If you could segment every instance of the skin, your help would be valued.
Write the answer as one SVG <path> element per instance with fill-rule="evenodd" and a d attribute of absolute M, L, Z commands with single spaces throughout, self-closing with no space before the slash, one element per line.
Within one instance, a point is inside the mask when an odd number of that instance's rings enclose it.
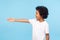
<path fill-rule="evenodd" d="M 49 40 L 49 33 L 46 33 L 46 40 Z"/>
<path fill-rule="evenodd" d="M 25 18 L 21 19 L 19 19 L 11 18 L 6 19 L 10 22 L 20 22 L 29 23 L 28 19 L 23 19 Z M 44 20 L 41 16 L 41 14 L 40 16 L 38 10 L 36 10 L 36 15 L 35 15 L 37 20 L 41 22 L 45 21 Z M 46 33 L 46 40 L 49 40 L 49 33 Z"/>
<path fill-rule="evenodd" d="M 41 22 L 45 21 L 44 20 L 39 13 L 37 9 L 36 11 L 36 15 L 35 15 L 37 20 Z"/>

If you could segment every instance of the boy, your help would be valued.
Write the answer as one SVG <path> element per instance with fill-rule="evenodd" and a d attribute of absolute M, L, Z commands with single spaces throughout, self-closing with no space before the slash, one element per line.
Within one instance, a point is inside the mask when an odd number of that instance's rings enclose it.
<path fill-rule="evenodd" d="M 36 9 L 36 18 L 32 19 L 21 19 L 9 18 L 8 21 L 13 22 L 23 22 L 32 24 L 33 28 L 32 26 L 33 29 L 32 32 L 32 40 L 44 40 L 46 37 L 46 40 L 49 40 L 49 27 L 48 23 L 43 19 L 46 19 L 48 16 L 48 9 L 46 7 L 42 6 L 37 6 Z"/>

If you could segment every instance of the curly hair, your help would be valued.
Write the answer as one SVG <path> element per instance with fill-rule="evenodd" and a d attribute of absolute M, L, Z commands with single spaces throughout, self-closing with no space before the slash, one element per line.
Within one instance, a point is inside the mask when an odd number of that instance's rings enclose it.
<path fill-rule="evenodd" d="M 48 9 L 44 6 L 38 6 L 37 5 L 36 10 L 38 10 L 39 14 L 41 15 L 43 19 L 46 19 L 48 16 Z"/>

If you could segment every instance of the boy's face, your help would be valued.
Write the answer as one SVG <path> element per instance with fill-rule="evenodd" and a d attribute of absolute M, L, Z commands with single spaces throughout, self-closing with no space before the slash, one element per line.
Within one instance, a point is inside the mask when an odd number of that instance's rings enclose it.
<path fill-rule="evenodd" d="M 40 15 L 38 10 L 36 10 L 36 15 L 35 15 L 37 20 L 41 19 L 42 17 Z"/>

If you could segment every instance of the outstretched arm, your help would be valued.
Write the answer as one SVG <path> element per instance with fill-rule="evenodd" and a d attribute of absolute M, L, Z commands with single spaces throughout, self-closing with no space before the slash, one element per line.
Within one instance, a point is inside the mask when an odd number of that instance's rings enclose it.
<path fill-rule="evenodd" d="M 29 23 L 29 20 L 27 19 L 18 19 L 12 18 L 8 18 L 8 21 L 11 22 L 20 22 Z"/>

